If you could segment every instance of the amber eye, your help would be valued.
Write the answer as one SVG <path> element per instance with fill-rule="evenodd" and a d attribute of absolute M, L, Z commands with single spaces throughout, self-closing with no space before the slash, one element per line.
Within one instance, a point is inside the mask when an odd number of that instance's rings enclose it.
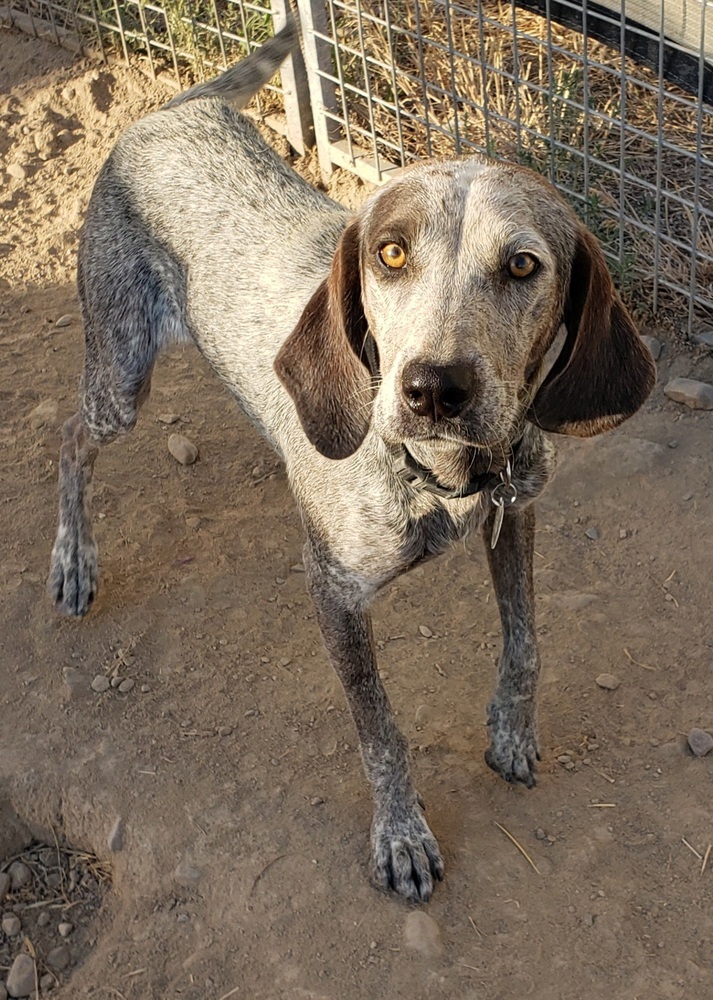
<path fill-rule="evenodd" d="M 536 271 L 539 266 L 539 261 L 530 254 L 525 252 L 513 255 L 507 262 L 507 269 L 510 275 L 517 279 L 523 279 L 529 277 Z"/>
<path fill-rule="evenodd" d="M 404 267 L 406 263 L 406 252 L 402 247 L 395 243 L 388 243 L 379 250 L 379 256 L 382 262 L 390 268 L 396 269 L 400 269 Z"/>

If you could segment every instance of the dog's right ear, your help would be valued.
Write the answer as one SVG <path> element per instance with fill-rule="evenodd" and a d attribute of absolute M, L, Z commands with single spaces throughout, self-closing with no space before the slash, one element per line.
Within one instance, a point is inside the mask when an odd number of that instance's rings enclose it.
<path fill-rule="evenodd" d="M 274 365 L 277 374 L 293 400 L 302 426 L 309 440 L 322 455 L 334 459 L 343 459 L 353 454 L 363 442 L 371 421 L 372 382 L 365 352 L 368 325 L 362 305 L 359 253 L 360 239 L 358 220 L 346 228 L 340 239 L 329 275 L 317 289 L 305 308 L 297 325 L 278 352 Z"/>

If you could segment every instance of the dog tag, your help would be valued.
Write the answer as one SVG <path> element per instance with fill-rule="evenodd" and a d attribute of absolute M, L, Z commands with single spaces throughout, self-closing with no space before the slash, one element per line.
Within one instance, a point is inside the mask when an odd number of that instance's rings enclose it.
<path fill-rule="evenodd" d="M 491 500 L 496 509 L 491 537 L 491 550 L 495 549 L 501 532 L 506 506 L 510 506 L 517 498 L 517 491 L 511 480 L 512 471 L 509 459 L 505 468 L 500 475 L 500 482 L 493 489 L 491 493 Z"/>
<path fill-rule="evenodd" d="M 493 528 L 491 538 L 491 550 L 495 548 L 497 544 L 501 530 L 504 517 L 504 504 L 501 499 L 497 499 L 493 496 L 493 502 L 496 507 L 496 511 L 493 524 Z"/>

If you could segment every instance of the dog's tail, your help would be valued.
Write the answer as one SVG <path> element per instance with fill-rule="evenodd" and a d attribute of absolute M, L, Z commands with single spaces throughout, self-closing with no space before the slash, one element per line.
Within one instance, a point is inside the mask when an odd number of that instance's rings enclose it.
<path fill-rule="evenodd" d="M 287 23 L 275 36 L 267 40 L 262 46 L 212 81 L 197 84 L 171 99 L 164 107 L 171 108 L 194 99 L 208 97 L 218 97 L 237 108 L 241 108 L 271 79 L 287 56 L 299 43 L 299 38 L 296 20 L 289 14 Z"/>

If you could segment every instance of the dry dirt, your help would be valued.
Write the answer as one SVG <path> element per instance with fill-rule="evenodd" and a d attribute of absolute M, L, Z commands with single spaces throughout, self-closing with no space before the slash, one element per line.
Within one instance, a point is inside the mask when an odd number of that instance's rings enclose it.
<path fill-rule="evenodd" d="M 712 358 L 668 343 L 661 360 L 659 385 L 645 411 L 612 436 L 589 442 L 562 442 L 560 471 L 538 509 L 537 584 L 543 670 L 540 705 L 543 763 L 536 791 L 508 787 L 484 766 L 484 706 L 493 683 L 498 621 L 479 544 L 457 549 L 392 586 L 375 607 L 375 629 L 388 688 L 413 746 L 414 768 L 449 869 L 428 909 L 442 940 L 414 951 L 403 932 L 412 909 L 369 884 L 367 847 L 370 806 L 343 697 L 322 650 L 299 565 L 300 530 L 282 470 L 193 350 L 175 351 L 158 365 L 153 394 L 133 435 L 103 452 L 97 466 L 95 504 L 103 577 L 98 605 L 82 623 L 56 618 L 43 589 L 54 531 L 58 427 L 73 411 L 83 349 L 73 277 L 77 233 L 92 180 L 121 127 L 160 102 L 164 93 L 136 70 L 96 68 L 51 46 L 0 30 L 0 294 L 2 442 L 0 457 L 0 863 L 38 841 L 95 853 L 114 872 L 96 919 L 67 938 L 73 962 L 52 993 L 60 1000 L 88 997 L 151 1000 L 419 998 L 577 1000 L 652 1000 L 713 995 L 713 860 L 702 876 L 702 858 L 712 841 L 713 754 L 699 760 L 686 752 L 684 734 L 692 727 L 713 728 L 713 683 L 711 450 L 713 413 L 696 414 L 664 399 L 660 385 L 672 374 L 712 379 Z M 200 461 L 184 469 L 166 451 L 170 430 L 185 432 L 200 447 Z M 95 694 L 90 682 L 100 674 L 133 679 L 132 691 Z M 1 952 L 42 951 L 28 922 Z M 605 671 L 621 681 L 615 692 L 599 688 L 594 679 Z M 504 826 L 529 854 L 536 870 L 501 830 Z M 157 418 L 169 411 L 181 418 L 171 429 Z"/>

